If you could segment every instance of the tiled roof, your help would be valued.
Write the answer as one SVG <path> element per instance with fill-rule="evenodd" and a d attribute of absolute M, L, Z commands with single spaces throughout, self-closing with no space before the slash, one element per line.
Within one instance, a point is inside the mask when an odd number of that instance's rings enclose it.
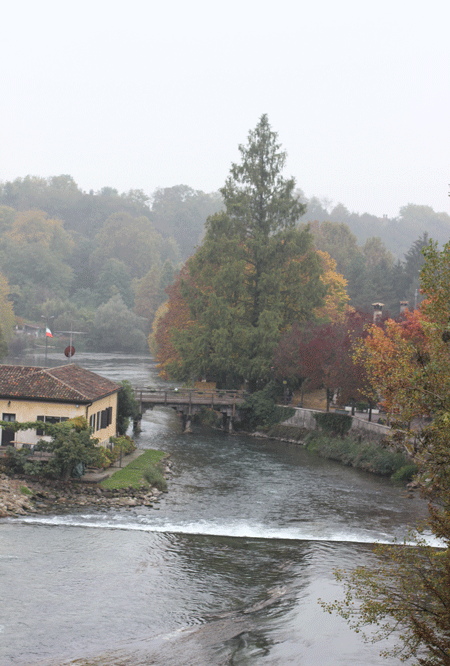
<path fill-rule="evenodd" d="M 119 390 L 119 385 L 97 374 L 82 368 L 74 364 L 69 364 L 53 368 L 44 368 L 29 366 L 0 365 L 0 397 L 27 399 L 36 399 L 85 403 L 100 399 Z"/>

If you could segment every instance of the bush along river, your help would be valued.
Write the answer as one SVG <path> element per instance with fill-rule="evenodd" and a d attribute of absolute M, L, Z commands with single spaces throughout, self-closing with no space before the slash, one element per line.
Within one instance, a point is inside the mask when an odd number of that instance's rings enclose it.
<path fill-rule="evenodd" d="M 79 666 L 198 666 L 238 666 L 337 665 L 374 666 L 399 663 L 378 656 L 384 645 L 365 644 L 341 619 L 324 613 L 316 600 L 342 598 L 342 587 L 334 581 L 333 570 L 374 562 L 372 543 L 406 537 L 408 528 L 427 516 L 425 503 L 391 481 L 322 459 L 297 445 L 194 428 L 193 434 L 182 434 L 178 416 L 168 408 L 145 412 L 137 446 L 167 451 L 173 466 L 168 491 L 154 507 L 84 507 L 69 511 L 0 520 L 0 666 L 53 666 L 73 663 Z M 76 363 L 112 379 L 153 386 L 163 385 L 149 356 L 79 354 Z M 28 359 L 27 364 L 42 364 L 42 359 Z M 60 360 L 48 358 L 55 366 Z"/>

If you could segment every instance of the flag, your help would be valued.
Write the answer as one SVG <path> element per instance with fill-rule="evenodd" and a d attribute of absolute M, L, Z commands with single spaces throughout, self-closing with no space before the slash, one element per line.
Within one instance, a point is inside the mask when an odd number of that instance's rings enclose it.
<path fill-rule="evenodd" d="M 46 337 L 54 338 L 53 337 L 53 336 L 50 329 L 47 326 L 46 331 Z"/>

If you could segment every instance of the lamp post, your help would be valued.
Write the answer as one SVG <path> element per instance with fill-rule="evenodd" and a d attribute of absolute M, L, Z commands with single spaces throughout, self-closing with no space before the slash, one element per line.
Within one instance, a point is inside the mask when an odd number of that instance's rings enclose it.
<path fill-rule="evenodd" d="M 53 319 L 55 317 L 53 316 L 49 316 L 41 315 L 42 318 L 46 320 L 45 341 L 46 341 L 45 350 L 45 367 L 47 367 L 47 361 L 48 343 L 48 339 L 47 330 L 51 331 L 50 330 L 49 325 L 49 321 Z M 52 337 L 51 333 L 50 331 L 50 336 Z"/>

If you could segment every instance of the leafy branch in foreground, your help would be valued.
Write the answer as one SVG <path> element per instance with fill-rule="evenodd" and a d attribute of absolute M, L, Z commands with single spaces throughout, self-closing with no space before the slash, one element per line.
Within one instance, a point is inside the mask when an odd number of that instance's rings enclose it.
<path fill-rule="evenodd" d="M 450 666 L 450 372 L 450 332 L 449 321 L 450 301 L 450 242 L 440 252 L 433 242 L 423 250 L 425 261 L 421 274 L 422 290 L 425 297 L 420 309 L 406 315 L 402 322 L 387 321 L 384 328 L 372 326 L 357 346 L 356 357 L 365 367 L 374 398 L 382 400 L 386 409 L 396 420 L 393 424 L 393 443 L 407 451 L 419 469 L 418 477 L 424 497 L 429 500 L 429 518 L 427 527 L 435 538 L 441 542 L 441 548 L 434 548 L 419 532 L 410 544 L 377 545 L 375 551 L 378 566 L 361 566 L 350 572 L 336 571 L 337 580 L 343 582 L 345 592 L 344 601 L 321 602 L 325 611 L 339 613 L 354 630 L 363 632 L 365 627 L 374 627 L 374 633 L 365 636 L 367 640 L 375 641 L 395 636 L 395 644 L 381 652 L 385 656 L 396 656 L 404 661 L 413 657 L 420 666 Z"/>
<path fill-rule="evenodd" d="M 335 612 L 348 622 L 351 628 L 362 635 L 366 641 L 374 643 L 394 636 L 395 643 L 381 652 L 383 657 L 394 656 L 403 661 L 415 657 L 422 666 L 450 665 L 450 557 L 448 547 L 442 550 L 429 545 L 420 534 L 411 534 L 408 542 L 385 545 L 378 544 L 374 551 L 377 558 L 377 568 L 358 567 L 349 572 L 341 570 L 335 572 L 336 579 L 344 584 L 345 595 L 342 601 L 327 602 L 320 600 L 321 608 L 330 613 Z M 366 627 L 373 627 L 374 631 L 366 632 Z M 450 524 L 446 524 L 449 532 Z"/>

